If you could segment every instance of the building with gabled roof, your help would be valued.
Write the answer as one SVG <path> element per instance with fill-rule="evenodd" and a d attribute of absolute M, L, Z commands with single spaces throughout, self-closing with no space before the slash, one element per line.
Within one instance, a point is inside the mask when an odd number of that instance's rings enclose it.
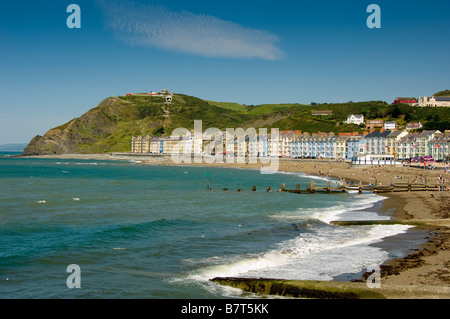
<path fill-rule="evenodd" d="M 386 150 L 387 154 L 394 155 L 397 159 L 397 152 L 398 154 L 397 146 L 397 142 L 403 137 L 409 134 L 408 133 L 407 131 L 391 131 L 391 132 L 386 138 L 386 144 L 387 148 Z"/>
<path fill-rule="evenodd" d="M 384 124 L 384 128 L 385 130 L 389 130 L 394 131 L 392 130 L 397 130 L 398 126 L 396 121 L 386 121 Z"/>
<path fill-rule="evenodd" d="M 375 130 L 365 136 L 364 135 L 363 143 L 360 144 L 360 154 L 387 154 L 387 149 L 386 140 L 387 136 L 392 132 L 388 130 L 384 130 L 380 131 Z"/>
<path fill-rule="evenodd" d="M 362 114 L 357 115 L 353 114 L 349 115 L 348 114 L 347 121 L 346 119 L 345 123 L 350 124 L 354 124 L 359 125 L 363 123 L 364 123 L 364 115 Z"/>
<path fill-rule="evenodd" d="M 430 142 L 430 148 L 431 154 L 434 160 L 441 161 L 450 159 L 450 136 L 448 135 L 436 133 L 434 137 Z"/>
<path fill-rule="evenodd" d="M 366 123 L 366 129 L 370 130 L 371 129 L 382 129 L 384 125 L 384 120 L 367 120 Z"/>
<path fill-rule="evenodd" d="M 435 96 L 429 97 L 425 96 L 423 97 L 419 97 L 419 100 L 418 105 L 422 107 L 450 107 L 450 97 L 442 96 Z"/>
<path fill-rule="evenodd" d="M 419 129 L 423 128 L 423 124 L 420 122 L 409 122 L 411 123 L 407 123 L 406 128 L 406 130 L 410 130 Z"/>

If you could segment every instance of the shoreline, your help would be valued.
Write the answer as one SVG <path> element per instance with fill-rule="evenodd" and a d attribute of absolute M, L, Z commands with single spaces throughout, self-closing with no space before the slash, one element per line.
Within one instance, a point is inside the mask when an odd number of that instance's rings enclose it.
<path fill-rule="evenodd" d="M 399 287 L 404 287 L 404 296 L 399 298 L 412 298 L 411 288 L 421 290 L 425 289 L 444 290 L 443 295 L 439 293 L 439 298 L 450 298 L 450 250 L 450 191 L 416 191 L 416 192 L 384 193 L 380 196 L 387 197 L 380 202 L 380 207 L 376 210 L 379 215 L 389 216 L 394 220 L 398 220 L 423 223 L 407 231 L 408 235 L 400 234 L 395 236 L 383 238 L 382 242 L 373 244 L 377 247 L 396 247 L 411 252 L 405 256 L 397 258 L 389 258 L 381 266 L 381 286 L 386 288 Z M 320 177 L 338 181 L 344 179 L 348 182 L 368 184 L 376 182 L 387 185 L 398 179 L 414 182 L 425 180 L 438 182 L 443 177 L 450 181 L 450 174 L 440 171 L 406 167 L 350 167 L 349 163 L 333 161 L 279 159 L 279 172 L 292 173 L 302 173 L 316 177 Z M 204 163 L 176 164 L 171 161 L 170 156 L 150 159 L 143 157 L 114 157 L 109 154 L 67 154 L 63 155 L 26 156 L 26 158 L 81 159 L 96 160 L 118 160 L 133 161 L 137 164 L 142 165 L 175 166 L 208 166 L 245 169 L 260 169 L 261 163 L 250 164 L 226 163 L 216 163 L 210 164 Z M 360 274 L 342 274 L 336 279 L 348 277 L 353 278 Z M 362 273 L 361 279 L 351 279 L 351 281 L 364 281 L 368 274 Z M 417 241 L 423 236 L 422 242 Z"/>

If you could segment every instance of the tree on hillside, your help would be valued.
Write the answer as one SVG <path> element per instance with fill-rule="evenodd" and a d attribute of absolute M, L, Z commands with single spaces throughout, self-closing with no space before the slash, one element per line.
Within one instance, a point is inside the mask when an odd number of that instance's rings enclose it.
<path fill-rule="evenodd" d="M 400 108 L 397 106 L 395 106 L 392 110 L 391 114 L 392 118 L 397 118 L 402 114 Z"/>

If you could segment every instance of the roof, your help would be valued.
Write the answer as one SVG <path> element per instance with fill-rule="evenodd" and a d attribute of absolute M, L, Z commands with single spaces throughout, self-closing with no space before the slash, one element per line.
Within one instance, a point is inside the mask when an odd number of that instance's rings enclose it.
<path fill-rule="evenodd" d="M 370 133 L 365 136 L 367 138 L 386 138 L 391 132 L 390 130 L 386 130 L 382 132 L 376 131 Z"/>
<path fill-rule="evenodd" d="M 374 131 L 370 133 L 365 136 L 365 138 L 373 138 L 378 136 L 379 132 L 375 131 Z"/>
<path fill-rule="evenodd" d="M 370 123 L 384 123 L 384 120 L 368 120 L 365 122 Z"/>
<path fill-rule="evenodd" d="M 437 136 L 439 137 L 434 137 L 432 140 L 432 142 L 450 142 L 450 136 Z"/>
<path fill-rule="evenodd" d="M 395 138 L 402 134 L 404 132 L 402 131 L 393 131 L 386 137 L 391 138 Z"/>
<path fill-rule="evenodd" d="M 295 132 L 294 131 L 290 131 L 286 133 L 286 137 L 290 137 L 289 138 L 294 136 L 295 134 Z"/>
<path fill-rule="evenodd" d="M 364 115 L 363 114 L 355 115 L 357 114 L 352 114 L 347 117 L 349 117 L 354 116 L 352 117 L 360 118 L 364 118 Z"/>
<path fill-rule="evenodd" d="M 351 136 L 349 140 L 349 142 L 351 141 L 355 142 L 359 142 L 363 137 L 362 135 L 353 135 L 355 136 Z"/>
<path fill-rule="evenodd" d="M 420 133 L 415 136 L 417 138 L 428 137 L 437 132 L 440 132 L 435 130 L 434 130 L 430 130 L 428 131 L 424 131 Z"/>
<path fill-rule="evenodd" d="M 400 138 L 399 142 L 410 142 L 414 141 L 414 139 L 417 135 L 418 134 L 410 133 L 405 136 L 401 138 Z"/>
<path fill-rule="evenodd" d="M 450 97 L 439 96 L 435 97 L 437 96 L 434 97 L 436 101 L 450 101 Z"/>

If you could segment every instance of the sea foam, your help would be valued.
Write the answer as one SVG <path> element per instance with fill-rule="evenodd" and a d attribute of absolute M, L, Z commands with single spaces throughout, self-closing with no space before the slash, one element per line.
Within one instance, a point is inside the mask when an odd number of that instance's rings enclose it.
<path fill-rule="evenodd" d="M 366 211 L 376 203 L 385 199 L 384 197 L 372 194 L 355 195 L 353 200 L 346 200 L 332 206 L 323 208 L 302 208 L 293 212 L 281 212 L 270 216 L 271 218 L 293 222 L 300 222 L 304 226 L 311 222 L 314 226 L 308 231 L 303 231 L 295 238 L 278 243 L 264 253 L 220 258 L 216 257 L 212 260 L 202 260 L 202 264 L 210 264 L 189 277 L 194 280 L 204 280 L 216 277 L 259 277 L 289 279 L 318 280 L 330 280 L 335 276 L 347 272 L 351 273 L 358 272 L 372 264 L 379 264 L 387 259 L 388 254 L 380 249 L 368 245 L 380 241 L 384 238 L 406 232 L 411 227 L 404 225 L 387 225 L 344 227 L 335 226 L 328 224 L 334 220 L 338 220 L 343 216 L 353 219 L 373 219 L 380 220 L 388 218 L 380 216 L 374 212 Z M 317 227 L 312 221 L 323 222 L 323 227 Z"/>

